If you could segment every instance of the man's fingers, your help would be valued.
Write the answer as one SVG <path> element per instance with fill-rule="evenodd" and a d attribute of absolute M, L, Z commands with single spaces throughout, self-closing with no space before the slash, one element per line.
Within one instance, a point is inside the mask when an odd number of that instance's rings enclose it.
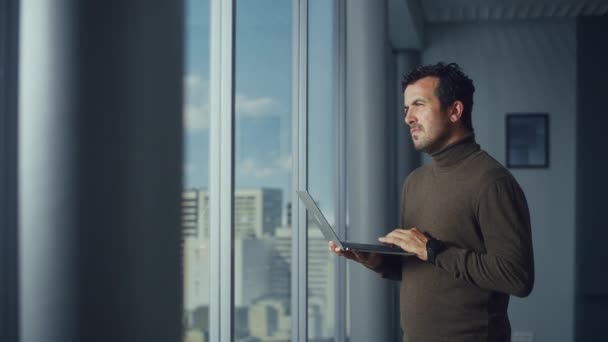
<path fill-rule="evenodd" d="M 342 250 L 338 247 L 337 246 L 334 241 L 329 241 L 328 247 L 330 252 L 334 253 L 335 254 L 341 255 Z"/>
<path fill-rule="evenodd" d="M 427 238 L 425 234 L 416 228 L 412 228 L 410 231 L 411 235 L 416 237 L 417 238 L 421 240 L 423 240 Z"/>
<path fill-rule="evenodd" d="M 339 256 L 345 257 L 345 258 L 353 260 L 357 260 L 357 257 L 351 251 L 347 251 L 343 250 L 336 246 L 336 244 L 332 241 L 330 241 L 329 248 L 330 252 L 331 252 Z"/>
<path fill-rule="evenodd" d="M 401 229 L 396 229 L 391 232 L 384 237 L 379 238 L 379 241 L 397 246 L 398 247 L 407 252 L 418 254 L 419 258 L 423 258 L 420 256 L 424 253 L 427 239 L 425 235 L 421 232 L 415 228 L 407 230 Z"/>
<path fill-rule="evenodd" d="M 403 249 L 405 248 L 402 246 L 409 244 L 411 239 L 407 236 L 400 235 L 396 234 L 390 234 L 378 240 L 381 241 L 381 242 L 394 245 L 400 247 Z"/>
<path fill-rule="evenodd" d="M 354 261 L 362 263 L 366 262 L 369 256 L 368 253 L 362 252 L 348 251 L 338 248 L 334 241 L 329 241 L 328 247 L 329 251 L 339 256 L 341 256 Z"/>
<path fill-rule="evenodd" d="M 415 228 L 407 230 L 403 229 L 396 229 L 389 233 L 386 237 L 391 237 L 406 241 L 408 243 L 415 243 L 419 244 L 426 241 L 426 236 Z"/>
<path fill-rule="evenodd" d="M 401 239 L 409 239 L 412 237 L 412 233 L 410 231 L 402 229 L 396 229 L 388 234 L 387 236 L 393 237 Z"/>
<path fill-rule="evenodd" d="M 387 236 L 379 239 L 381 242 L 391 244 L 400 248 L 406 252 L 412 253 L 416 253 L 417 255 L 417 248 L 415 243 L 409 238 L 403 239 L 393 236 Z"/>
<path fill-rule="evenodd" d="M 399 247 L 403 249 L 405 249 L 404 245 L 405 246 L 406 245 L 404 240 L 400 238 L 398 238 L 394 236 L 387 235 L 387 236 L 378 239 L 381 241 L 381 242 L 391 244 Z"/>

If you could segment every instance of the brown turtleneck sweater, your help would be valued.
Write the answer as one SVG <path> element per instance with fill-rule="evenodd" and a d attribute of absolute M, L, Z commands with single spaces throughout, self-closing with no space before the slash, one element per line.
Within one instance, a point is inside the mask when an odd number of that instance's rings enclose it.
<path fill-rule="evenodd" d="M 534 266 L 529 213 L 525 197 L 520 187 L 509 171 L 480 148 L 472 135 L 433 154 L 434 163 L 417 169 L 406 178 L 402 192 L 401 227 L 408 229 L 414 227 L 444 242 L 448 247 L 439 254 L 434 265 L 415 258 L 387 257 L 376 271 L 388 278 L 401 280 L 401 321 L 405 342 L 461 341 L 510 342 L 510 326 L 507 314 L 509 295 L 525 297 L 532 291 L 534 277 Z"/>

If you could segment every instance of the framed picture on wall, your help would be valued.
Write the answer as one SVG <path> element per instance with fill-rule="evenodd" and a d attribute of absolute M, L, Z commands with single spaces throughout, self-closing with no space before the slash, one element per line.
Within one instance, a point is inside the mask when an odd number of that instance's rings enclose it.
<path fill-rule="evenodd" d="M 508 113 L 506 116 L 506 163 L 508 168 L 548 168 L 549 164 L 549 121 L 548 113 Z"/>

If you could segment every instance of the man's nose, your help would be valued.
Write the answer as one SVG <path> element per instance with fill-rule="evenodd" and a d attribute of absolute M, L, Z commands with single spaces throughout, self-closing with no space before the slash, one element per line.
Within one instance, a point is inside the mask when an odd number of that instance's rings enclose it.
<path fill-rule="evenodd" d="M 414 123 L 415 123 L 415 117 L 412 112 L 411 110 L 412 109 L 408 110 L 404 118 L 405 123 L 410 126 Z"/>

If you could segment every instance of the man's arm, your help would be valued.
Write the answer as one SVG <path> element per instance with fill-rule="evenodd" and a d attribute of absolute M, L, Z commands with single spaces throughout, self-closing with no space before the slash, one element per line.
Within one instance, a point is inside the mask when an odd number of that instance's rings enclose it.
<path fill-rule="evenodd" d="M 520 297 L 527 297 L 532 290 L 534 281 L 534 264 L 529 212 L 526 200 L 522 190 L 511 176 L 503 176 L 484 187 L 478 197 L 477 214 L 486 249 L 485 253 L 465 249 L 454 246 L 449 246 L 436 257 L 436 265 L 452 274 L 456 278 L 464 280 L 481 288 L 493 290 L 514 295 Z"/>
<path fill-rule="evenodd" d="M 398 255 L 392 255 L 372 253 L 345 251 L 338 249 L 333 241 L 329 241 L 329 250 L 337 255 L 346 257 L 346 258 L 360 263 L 364 266 L 373 271 L 380 274 L 383 278 L 398 281 L 402 281 L 402 263 L 404 262 L 404 258 Z M 409 180 L 409 175 L 405 180 L 402 187 L 401 192 L 400 222 L 403 227 L 405 223 L 405 215 L 404 206 L 406 198 L 406 194 Z"/>
<path fill-rule="evenodd" d="M 400 281 L 402 280 L 402 265 L 403 257 L 396 255 L 386 255 L 381 255 L 382 262 L 376 267 L 371 269 L 376 272 L 380 274 L 383 278 L 391 280 Z"/>

